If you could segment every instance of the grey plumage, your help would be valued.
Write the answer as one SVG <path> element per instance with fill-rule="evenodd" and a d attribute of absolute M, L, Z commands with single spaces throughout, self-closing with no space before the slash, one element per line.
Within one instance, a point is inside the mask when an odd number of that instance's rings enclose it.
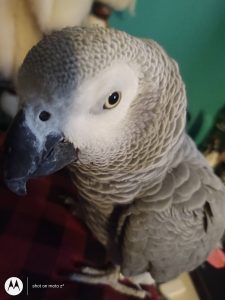
<path fill-rule="evenodd" d="M 73 27 L 48 35 L 29 52 L 19 72 L 18 89 L 25 117 L 25 122 L 38 140 L 41 148 L 46 143 L 45 136 L 62 132 L 65 138 L 77 148 L 78 160 L 69 165 L 73 180 L 83 200 L 77 204 L 82 217 L 98 239 L 110 251 L 114 264 L 120 264 L 122 273 L 127 276 L 135 275 L 147 271 L 159 282 L 169 280 L 184 271 L 189 271 L 201 264 L 222 236 L 225 228 L 225 187 L 214 174 L 185 131 L 186 105 L 186 93 L 177 65 L 158 44 L 150 40 L 142 40 L 112 29 Z M 115 90 L 119 90 L 122 96 L 119 104 L 114 108 L 107 110 L 102 108 L 105 100 Z M 46 122 L 41 122 L 38 118 L 41 111 L 50 111 L 52 117 Z M 130 81 L 130 86 L 126 81 L 127 77 Z"/>

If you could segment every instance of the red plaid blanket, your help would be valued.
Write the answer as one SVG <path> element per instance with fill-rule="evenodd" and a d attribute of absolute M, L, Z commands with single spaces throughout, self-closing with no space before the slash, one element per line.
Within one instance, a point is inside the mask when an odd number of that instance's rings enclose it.
<path fill-rule="evenodd" d="M 104 263 L 105 254 L 104 249 L 93 237 L 90 231 L 59 202 L 58 195 L 72 195 L 76 198 L 76 192 L 70 183 L 69 177 L 65 170 L 51 176 L 31 181 L 28 185 L 28 195 L 24 197 L 19 197 L 10 192 L 4 185 L 1 173 L 0 182 L 0 299 L 5 300 L 15 298 L 7 294 L 4 288 L 5 281 L 11 277 L 17 277 L 21 279 L 23 283 L 23 291 L 16 298 L 16 299 L 49 300 L 90 300 L 88 299 L 97 300 L 130 300 L 136 298 L 126 296 L 119 293 L 106 286 L 99 286 L 80 284 L 69 281 L 67 275 L 78 270 L 81 265 L 87 266 L 101 267 Z M 151 299 L 157 300 L 159 297 L 155 287 L 147 287 L 151 294 Z M 3 134 L 0 134 L 0 146 L 3 142 Z"/>

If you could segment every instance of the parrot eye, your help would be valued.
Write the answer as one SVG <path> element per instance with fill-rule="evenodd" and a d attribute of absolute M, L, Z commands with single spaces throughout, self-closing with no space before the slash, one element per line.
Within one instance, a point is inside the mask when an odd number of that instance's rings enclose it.
<path fill-rule="evenodd" d="M 50 119 L 51 114 L 50 113 L 46 111 L 42 111 L 39 115 L 39 119 L 42 121 L 46 121 Z"/>
<path fill-rule="evenodd" d="M 119 92 L 113 92 L 108 98 L 103 107 L 105 109 L 110 109 L 115 107 L 116 106 L 117 106 L 121 99 L 121 93 Z"/>

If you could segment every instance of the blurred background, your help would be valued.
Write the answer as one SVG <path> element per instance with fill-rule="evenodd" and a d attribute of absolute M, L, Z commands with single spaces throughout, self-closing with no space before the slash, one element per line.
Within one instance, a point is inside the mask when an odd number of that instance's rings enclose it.
<path fill-rule="evenodd" d="M 163 46 L 170 55 L 178 62 L 183 79 L 186 85 L 188 100 L 187 129 L 205 155 L 217 174 L 225 181 L 225 0 L 139 0 L 135 1 L 131 0 L 104 0 L 100 1 L 84 0 L 0 0 L 0 129 L 5 131 L 18 108 L 18 99 L 16 93 L 16 75 L 26 53 L 43 35 L 52 31 L 67 26 L 82 25 L 91 26 L 96 23 L 101 26 L 110 26 L 140 37 L 153 39 Z M 160 290 L 166 299 L 177 300 L 225 300 L 225 270 L 220 260 L 216 268 L 206 263 L 191 274 L 184 274 L 170 283 L 160 286 Z"/>

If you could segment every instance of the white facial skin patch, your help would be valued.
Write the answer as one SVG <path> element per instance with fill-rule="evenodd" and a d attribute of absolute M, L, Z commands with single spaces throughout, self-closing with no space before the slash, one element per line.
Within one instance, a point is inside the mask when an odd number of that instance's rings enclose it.
<path fill-rule="evenodd" d="M 73 103 L 71 112 L 67 119 L 63 130 L 67 138 L 77 147 L 81 150 L 85 148 L 98 149 L 107 148 L 112 146 L 114 139 L 120 139 L 122 136 L 122 123 L 126 117 L 130 105 L 137 95 L 138 91 L 138 76 L 132 68 L 123 62 L 117 62 L 104 70 L 95 77 L 84 81 L 80 87 L 73 93 Z M 117 105 L 112 108 L 104 108 L 104 104 L 108 101 L 109 96 L 116 91 L 121 95 Z"/>

